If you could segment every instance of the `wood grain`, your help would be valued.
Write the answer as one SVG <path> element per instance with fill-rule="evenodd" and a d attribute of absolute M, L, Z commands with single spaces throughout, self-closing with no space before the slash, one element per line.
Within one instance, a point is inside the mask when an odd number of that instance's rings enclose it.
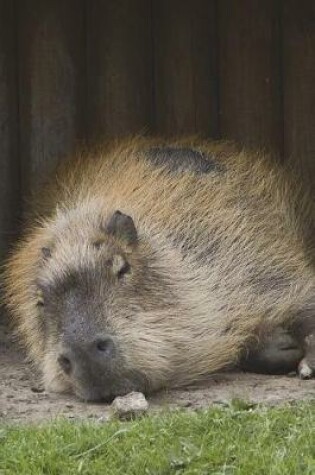
<path fill-rule="evenodd" d="M 14 237 L 19 213 L 20 196 L 19 191 L 20 174 L 18 156 L 17 102 L 17 69 L 15 8 L 14 2 L 6 0 L 1 0 L 0 3 L 0 177 L 0 259 L 4 256 L 7 247 Z"/>
<path fill-rule="evenodd" d="M 201 134 L 214 137 L 218 137 L 218 92 L 216 8 L 214 1 L 198 0 L 194 1 L 190 0 L 153 0 L 154 34 L 154 49 L 155 105 L 155 126 L 157 131 L 163 134 L 189 134 L 197 132 Z"/>
<path fill-rule="evenodd" d="M 152 117 L 152 49 L 151 6 L 150 1 L 144 0 L 96 0 L 87 3 L 88 77 L 89 134 L 92 140 L 98 139 L 109 136 L 118 136 L 150 130 Z"/>
<path fill-rule="evenodd" d="M 284 141 L 285 155 L 288 159 L 297 161 L 303 173 L 311 179 L 315 190 L 315 4 L 313 0 L 302 0 L 298 2 L 291 0 L 287 0 L 284 4 L 283 24 L 284 28 L 283 48 L 284 88 Z"/>
<path fill-rule="evenodd" d="M 282 125 L 283 127 L 281 77 L 281 55 L 280 9 L 278 0 L 219 0 L 220 73 L 220 120 L 222 137 L 235 140 L 248 146 L 257 146 L 281 153 L 283 148 Z"/>
<path fill-rule="evenodd" d="M 85 10 L 83 0 L 45 0 L 19 0 L 19 76 L 20 92 L 19 96 L 22 184 L 23 193 L 27 193 L 46 178 L 60 158 L 73 151 L 77 142 L 84 137 L 86 109 Z"/>

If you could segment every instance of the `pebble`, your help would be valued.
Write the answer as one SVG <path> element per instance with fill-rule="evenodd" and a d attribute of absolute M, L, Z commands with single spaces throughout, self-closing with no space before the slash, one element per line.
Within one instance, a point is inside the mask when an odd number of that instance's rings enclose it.
<path fill-rule="evenodd" d="M 132 392 L 124 396 L 115 398 L 110 407 L 112 416 L 120 419 L 127 420 L 139 417 L 145 414 L 148 410 L 149 405 L 148 402 L 143 394 L 139 392 Z"/>

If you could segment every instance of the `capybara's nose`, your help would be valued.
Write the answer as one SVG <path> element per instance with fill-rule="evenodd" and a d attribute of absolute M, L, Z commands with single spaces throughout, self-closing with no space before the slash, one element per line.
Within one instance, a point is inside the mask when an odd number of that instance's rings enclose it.
<path fill-rule="evenodd" d="M 112 337 L 105 335 L 95 337 L 92 341 L 76 342 L 67 342 L 58 356 L 57 361 L 60 367 L 65 374 L 70 375 L 79 367 L 82 369 L 92 367 L 109 364 L 115 354 L 115 345 Z"/>
<path fill-rule="evenodd" d="M 100 357 L 105 356 L 110 357 L 114 356 L 115 350 L 115 346 L 113 340 L 110 336 L 107 335 L 96 338 L 93 342 L 92 345 L 92 351 L 96 353 L 96 356 Z"/>

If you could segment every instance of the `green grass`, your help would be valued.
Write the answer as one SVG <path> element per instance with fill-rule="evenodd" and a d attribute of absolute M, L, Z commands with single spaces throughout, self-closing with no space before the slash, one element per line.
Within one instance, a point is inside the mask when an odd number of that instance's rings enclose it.
<path fill-rule="evenodd" d="M 233 403 L 231 407 L 192 413 L 182 412 L 165 413 L 130 422 L 94 423 L 73 423 L 62 420 L 40 426 L 0 426 L 0 474 L 28 475 L 47 474 L 61 475 L 76 474 L 130 474 L 134 475 L 149 474 L 171 475 L 176 474 L 239 474 L 246 475 L 263 474 L 281 475 L 292 474 L 315 474 L 315 403 L 306 403 L 295 406 L 269 409 L 260 408 L 250 409 L 245 404 Z"/>

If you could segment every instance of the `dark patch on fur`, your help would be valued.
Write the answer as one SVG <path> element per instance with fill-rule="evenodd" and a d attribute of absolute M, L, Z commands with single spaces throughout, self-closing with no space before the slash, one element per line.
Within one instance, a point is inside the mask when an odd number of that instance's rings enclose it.
<path fill-rule="evenodd" d="M 250 282 L 254 288 L 256 292 L 261 294 L 268 292 L 282 292 L 286 290 L 290 287 L 291 283 L 289 277 L 283 274 L 274 272 L 255 273 L 254 269 L 250 278 Z"/>
<path fill-rule="evenodd" d="M 193 253 L 195 254 L 195 258 L 202 264 L 204 264 L 210 261 L 213 262 L 220 248 L 220 244 L 219 240 L 215 241 L 210 241 L 206 248 L 200 251 L 196 252 L 196 246 L 193 244 L 185 243 L 182 247 L 182 253 L 183 257 L 185 257 L 189 256 Z"/>
<path fill-rule="evenodd" d="M 42 253 L 42 254 L 45 260 L 50 258 L 52 254 L 51 253 L 51 249 L 47 247 L 44 247 L 41 249 Z"/>
<path fill-rule="evenodd" d="M 225 171 L 224 166 L 213 158 L 200 151 L 188 148 L 166 147 L 152 147 L 147 152 L 147 157 L 150 161 L 152 163 L 157 166 L 165 166 L 166 164 L 170 172 L 194 172 L 197 174 L 206 174 L 215 172 L 220 173 Z"/>
<path fill-rule="evenodd" d="M 68 272 L 67 274 L 59 276 L 52 281 L 43 281 L 39 279 L 36 282 L 37 287 L 39 288 L 45 298 L 51 294 L 56 298 L 66 293 L 70 290 L 77 287 L 80 283 L 80 280 L 83 280 L 81 275 L 75 272 Z"/>

